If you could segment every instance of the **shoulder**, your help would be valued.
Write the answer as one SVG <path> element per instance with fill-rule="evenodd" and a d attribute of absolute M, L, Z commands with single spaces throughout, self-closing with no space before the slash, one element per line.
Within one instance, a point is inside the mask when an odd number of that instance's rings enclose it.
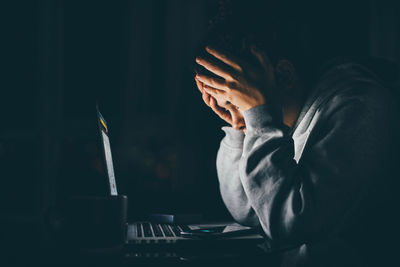
<path fill-rule="evenodd" d="M 323 75 L 317 85 L 312 102 L 305 118 L 309 117 L 308 121 L 298 124 L 303 127 L 307 127 L 311 133 L 309 145 L 328 137 L 336 140 L 335 144 L 353 140 L 359 140 L 358 142 L 365 144 L 371 142 L 377 145 L 384 140 L 390 143 L 394 136 L 398 111 L 396 102 L 391 95 L 390 90 L 372 73 L 367 69 L 361 65 L 353 63 L 336 66 Z"/>
<path fill-rule="evenodd" d="M 396 105 L 395 100 L 391 92 L 375 74 L 362 65 L 352 62 L 347 62 L 333 67 L 324 74 L 317 85 L 317 91 L 315 103 L 317 110 L 326 116 L 331 116 L 343 110 L 349 110 L 354 112 L 353 116 L 361 116 L 365 119 L 371 119 L 374 117 L 377 119 L 384 119 L 392 116 Z"/>

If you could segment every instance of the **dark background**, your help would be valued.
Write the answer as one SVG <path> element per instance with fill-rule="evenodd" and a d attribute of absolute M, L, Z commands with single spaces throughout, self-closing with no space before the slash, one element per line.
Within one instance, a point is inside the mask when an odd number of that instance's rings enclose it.
<path fill-rule="evenodd" d="M 50 207 L 62 205 L 70 195 L 105 195 L 106 185 L 96 125 L 95 104 L 97 100 L 109 126 L 118 190 L 129 197 L 129 210 L 131 219 L 149 212 L 200 212 L 210 218 L 230 218 L 219 196 L 215 165 L 216 154 L 222 134 L 219 128 L 224 124 L 203 104 L 199 93 L 194 85 L 192 63 L 208 21 L 215 11 L 216 1 L 159 0 L 101 1 L 32 0 L 28 1 L 9 1 L 1 3 L 0 80 L 0 167 L 1 175 L 0 214 L 1 222 L 14 226 L 25 239 L 45 244 L 47 239 L 44 218 Z M 314 48 L 329 57 L 337 55 L 376 56 L 400 63 L 400 11 L 393 1 L 319 1 L 298 11 L 313 15 L 312 33 L 315 37 Z"/>

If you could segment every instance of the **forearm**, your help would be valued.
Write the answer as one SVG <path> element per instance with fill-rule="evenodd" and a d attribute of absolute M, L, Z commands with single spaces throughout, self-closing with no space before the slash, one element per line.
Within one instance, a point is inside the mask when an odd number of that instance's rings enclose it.
<path fill-rule="evenodd" d="M 230 212 L 233 218 L 238 222 L 245 225 L 258 225 L 259 223 L 258 219 L 252 208 L 244 191 L 239 175 L 239 163 L 242 155 L 244 135 L 242 131 L 235 130 L 229 127 L 224 127 L 223 130 L 225 131 L 226 135 L 222 141 L 217 156 L 217 170 L 222 198 L 227 208 Z"/>
<path fill-rule="evenodd" d="M 319 140 L 313 140 L 314 144 L 310 145 L 298 164 L 294 159 L 294 142 L 288 134 L 288 130 L 280 121 L 279 114 L 275 114 L 265 106 L 256 108 L 245 114 L 247 133 L 244 143 L 244 147 L 239 169 L 242 185 L 249 202 L 257 215 L 266 234 L 271 240 L 273 245 L 282 246 L 305 242 L 332 234 L 342 229 L 348 225 L 354 211 L 362 198 L 366 184 L 365 178 L 374 167 L 374 159 L 376 148 L 368 146 L 369 151 L 365 151 L 365 141 L 358 128 L 365 127 L 360 119 L 363 115 L 363 107 L 356 103 L 347 107 L 341 108 L 332 115 L 332 124 L 327 121 L 325 135 Z M 355 148 L 351 151 L 345 150 L 351 145 Z M 362 154 L 367 153 L 372 157 L 367 159 Z M 353 142 L 356 136 L 359 141 L 358 145 Z M 352 125 L 354 132 L 347 131 Z M 346 164 L 352 160 L 352 165 Z"/>
<path fill-rule="evenodd" d="M 288 129 L 283 125 L 279 110 L 271 108 L 267 106 L 260 106 L 246 112 L 245 118 L 247 123 L 247 134 L 244 142 L 244 146 L 241 159 L 239 165 L 239 173 L 243 189 L 248 197 L 248 201 L 259 218 L 260 223 L 268 237 L 272 240 L 283 238 L 282 229 L 286 223 L 292 223 L 292 218 L 282 214 L 284 209 L 288 214 L 292 214 L 291 208 L 291 204 L 286 201 L 288 197 L 287 195 L 294 185 L 294 176 L 297 166 L 296 162 L 293 160 L 294 152 L 293 140 L 287 135 Z M 283 190 L 286 186 L 287 190 Z"/>

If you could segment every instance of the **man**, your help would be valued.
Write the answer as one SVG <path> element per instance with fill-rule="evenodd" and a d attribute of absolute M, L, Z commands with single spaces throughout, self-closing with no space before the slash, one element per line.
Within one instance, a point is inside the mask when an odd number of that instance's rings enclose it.
<path fill-rule="evenodd" d="M 268 246 L 272 249 L 298 248 L 296 257 L 309 259 L 314 251 L 319 251 L 318 259 L 312 259 L 306 264 L 320 265 L 322 260 L 336 255 L 337 264 L 342 265 L 344 258 L 353 257 L 355 262 L 346 259 L 348 265 L 372 263 L 365 259 L 366 252 L 365 247 L 376 251 L 374 240 L 381 240 L 373 233 L 382 232 L 382 216 L 386 214 L 381 207 L 387 204 L 383 197 L 390 182 L 392 162 L 390 158 L 394 137 L 395 106 L 388 91 L 381 80 L 368 68 L 352 60 L 336 60 L 327 64 L 310 78 L 293 51 L 272 49 L 286 45 L 278 38 L 269 38 L 271 50 L 252 44 L 248 45 L 249 56 L 243 57 L 214 45 L 206 46 L 205 53 L 195 59 L 204 70 L 198 72 L 195 79 L 204 101 L 216 114 L 233 127 L 222 127 L 226 135 L 221 143 L 217 158 L 217 168 L 221 194 L 226 206 L 235 220 L 246 225 L 261 226 L 265 233 Z M 314 244 L 320 244 L 326 251 L 315 249 Z M 338 247 L 348 246 L 339 252 Z M 378 216 L 377 209 L 383 213 Z"/>

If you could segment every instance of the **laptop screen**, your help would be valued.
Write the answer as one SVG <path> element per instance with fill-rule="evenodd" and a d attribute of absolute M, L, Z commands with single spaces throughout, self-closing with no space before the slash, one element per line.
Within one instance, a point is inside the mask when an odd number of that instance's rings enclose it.
<path fill-rule="evenodd" d="M 101 114 L 99 110 L 97 110 L 98 114 L 99 126 L 101 134 L 101 138 L 103 143 L 104 152 L 104 156 L 106 164 L 107 173 L 109 181 L 110 191 L 111 195 L 114 196 L 118 195 L 117 190 L 114 171 L 112 157 L 110 144 L 109 140 L 107 123 Z"/>

